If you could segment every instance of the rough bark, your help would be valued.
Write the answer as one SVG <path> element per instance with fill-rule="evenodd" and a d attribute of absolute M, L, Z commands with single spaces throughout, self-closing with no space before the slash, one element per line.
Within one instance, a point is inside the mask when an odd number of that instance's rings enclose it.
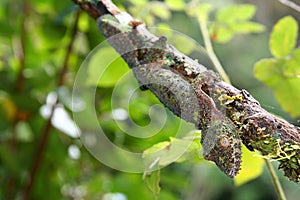
<path fill-rule="evenodd" d="M 110 0 L 100 0 L 95 4 L 88 1 L 74 0 L 80 7 L 91 15 L 97 22 L 100 32 L 120 54 L 133 71 L 142 89 L 150 89 L 162 103 L 176 115 L 187 121 L 195 124 L 196 128 L 202 130 L 202 144 L 205 159 L 214 161 L 221 170 L 230 177 L 234 177 L 240 170 L 241 156 L 241 142 L 251 151 L 256 150 L 267 158 L 280 161 L 279 168 L 284 170 L 286 176 L 291 180 L 296 182 L 300 181 L 300 128 L 293 125 L 267 112 L 260 105 L 246 90 L 240 90 L 225 82 L 214 72 L 209 70 L 197 62 L 177 51 L 174 47 L 167 43 L 167 38 L 154 36 L 147 29 L 143 22 L 133 19 L 128 13 L 120 11 Z"/>

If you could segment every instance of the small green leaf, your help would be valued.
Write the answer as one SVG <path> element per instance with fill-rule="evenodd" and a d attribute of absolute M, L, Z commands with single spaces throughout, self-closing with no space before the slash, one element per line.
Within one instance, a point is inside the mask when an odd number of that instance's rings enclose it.
<path fill-rule="evenodd" d="M 294 47 L 295 47 L 297 39 L 298 28 L 297 21 L 292 17 L 290 15 L 279 20 L 275 25 L 271 33 L 270 42 L 270 49 L 273 56 L 278 58 L 281 57 L 289 55 Z"/>
<path fill-rule="evenodd" d="M 271 87 L 274 85 L 276 85 L 279 80 L 282 73 L 283 67 L 284 66 L 286 61 L 282 59 L 283 60 L 269 59 L 262 59 L 255 64 L 254 69 L 254 74 L 256 78 Z"/>
<path fill-rule="evenodd" d="M 290 16 L 287 16 L 278 21 L 274 27 L 271 34 L 270 43 L 270 49 L 275 58 L 273 59 L 264 59 L 256 63 L 254 70 L 255 77 L 272 88 L 274 92 L 276 98 L 283 109 L 289 113 L 292 117 L 296 117 L 300 116 L 300 109 L 298 109 L 300 105 L 300 60 L 300 48 L 293 50 L 296 43 L 297 37 L 298 26 L 296 20 Z"/>
<path fill-rule="evenodd" d="M 300 82 L 299 70 L 299 66 L 296 61 L 293 56 L 292 60 L 282 59 L 264 59 L 255 64 L 254 73 L 256 78 L 263 82 L 273 89 L 275 96 L 282 108 L 294 117 L 300 116 L 300 86 L 299 88 Z M 298 49 L 293 55 L 298 58 L 298 53 L 299 55 Z"/>
<path fill-rule="evenodd" d="M 138 6 L 142 6 L 146 4 L 147 2 L 147 0 L 129 0 L 133 5 Z"/>
<path fill-rule="evenodd" d="M 183 0 L 166 0 L 165 3 L 173 10 L 182 10 L 184 8 L 185 4 Z"/>
<path fill-rule="evenodd" d="M 146 153 L 144 152 L 143 156 L 146 163 L 146 167 L 149 164 L 149 168 L 151 171 L 153 165 L 157 162 L 158 162 L 158 166 L 166 166 L 177 160 L 184 152 L 187 148 L 187 146 L 192 142 L 178 139 L 177 139 L 168 144 L 165 142 L 154 145 L 154 148 L 157 148 L 159 146 L 163 147 L 158 151 L 148 154 L 149 151 L 146 150 Z M 165 145 L 164 147 L 160 145 Z M 152 151 L 154 150 L 150 150 L 150 152 Z"/>
<path fill-rule="evenodd" d="M 244 5 L 234 5 L 227 8 L 225 8 L 217 12 L 217 17 L 216 15 L 217 21 L 222 22 L 229 23 L 239 21 L 243 21 L 251 19 L 254 15 L 256 10 L 255 6 L 246 4 Z"/>
<path fill-rule="evenodd" d="M 157 170 L 149 174 L 144 175 L 144 180 L 148 188 L 153 194 L 155 197 L 155 199 L 157 199 L 159 195 L 160 191 L 160 184 L 159 186 L 160 180 L 160 170 Z"/>
<path fill-rule="evenodd" d="M 153 26 L 155 23 L 155 19 L 154 15 L 148 15 L 143 18 L 145 22 L 148 26 Z"/>
<path fill-rule="evenodd" d="M 249 21 L 253 16 L 255 12 L 256 8 L 252 5 L 236 5 L 229 7 L 219 11 L 216 16 L 216 20 L 210 28 L 210 32 L 212 39 L 217 42 L 223 43 L 227 42 L 232 39 L 234 35 L 239 34 L 258 33 L 264 31 L 264 26 L 258 23 L 253 22 Z"/>
<path fill-rule="evenodd" d="M 199 7 L 199 11 L 197 12 L 197 16 L 202 18 L 204 18 L 202 19 L 207 21 L 207 19 L 210 13 L 213 9 L 213 6 L 210 4 L 201 4 Z"/>
<path fill-rule="evenodd" d="M 164 149 L 168 147 L 170 144 L 170 142 L 168 141 L 163 141 L 165 142 L 161 142 L 156 144 L 149 148 L 144 151 L 143 156 L 146 156 L 148 154 L 152 154 L 159 151 Z"/>
<path fill-rule="evenodd" d="M 284 72 L 285 75 L 292 78 L 300 78 L 300 48 L 297 48 L 292 54 L 292 56 L 290 60 L 288 62 Z"/>
<path fill-rule="evenodd" d="M 147 170 L 152 170 L 157 169 L 160 167 L 168 165 L 171 163 L 176 162 L 181 162 L 186 160 L 190 160 L 192 158 L 198 158 L 199 160 L 199 151 L 201 148 L 200 141 L 196 140 L 193 141 L 175 138 L 170 138 L 170 142 L 164 141 L 166 142 L 161 142 L 154 145 L 148 149 L 144 151 L 143 155 L 143 159 Z"/>
<path fill-rule="evenodd" d="M 233 30 L 233 32 L 238 33 L 258 33 L 264 31 L 264 26 L 260 24 L 253 22 L 243 22 L 239 23 L 235 23 L 231 25 L 231 30 Z"/>
<path fill-rule="evenodd" d="M 126 63 L 111 47 L 103 47 L 96 52 L 91 59 L 91 60 L 88 65 L 89 65 L 88 70 L 88 76 L 86 80 L 88 85 L 97 85 L 101 87 L 110 87 L 114 86 L 117 82 L 129 69 Z"/>
<path fill-rule="evenodd" d="M 274 90 L 275 96 L 279 103 L 285 111 L 287 111 L 291 116 L 295 118 L 300 116 L 300 78 L 290 78 L 292 79 L 286 78 L 284 78 L 279 81 L 278 81 L 277 85 L 275 85 L 271 88 Z"/>
<path fill-rule="evenodd" d="M 228 27 L 216 24 L 212 26 L 211 26 L 210 30 L 210 34 L 214 42 L 225 43 L 229 41 L 233 38 L 233 31 L 231 31 Z"/>
<path fill-rule="evenodd" d="M 157 17 L 158 17 L 165 20 L 169 19 L 171 16 L 171 12 L 166 4 L 165 4 L 161 2 L 150 2 L 151 8 L 151 13 Z"/>
<path fill-rule="evenodd" d="M 80 15 L 79 21 L 78 22 L 78 26 L 79 30 L 83 32 L 87 32 L 89 29 L 89 16 L 87 15 L 82 15 L 84 14 Z"/>
<path fill-rule="evenodd" d="M 208 3 L 202 3 L 200 4 L 195 1 L 191 1 L 185 8 L 185 11 L 187 15 L 191 17 L 195 17 L 199 18 L 200 17 L 204 17 L 206 20 L 210 12 L 214 9 L 213 5 L 212 5 Z"/>
<path fill-rule="evenodd" d="M 263 159 L 257 156 L 257 152 L 252 152 L 247 149 L 243 144 L 242 147 L 242 159 L 241 170 L 237 176 L 235 177 L 234 181 L 237 186 L 239 186 L 248 182 L 260 176 L 263 170 L 263 166 L 264 164 Z"/>
<path fill-rule="evenodd" d="M 186 151 L 176 160 L 176 162 L 193 161 L 198 161 L 203 159 L 204 161 L 204 158 L 200 157 L 200 151 L 202 147 L 200 140 L 193 140 L 192 144 L 188 147 Z"/>

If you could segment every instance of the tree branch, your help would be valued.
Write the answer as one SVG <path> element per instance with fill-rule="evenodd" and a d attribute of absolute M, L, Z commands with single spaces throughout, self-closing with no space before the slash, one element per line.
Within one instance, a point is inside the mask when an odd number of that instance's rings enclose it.
<path fill-rule="evenodd" d="M 224 70 L 219 60 L 214 51 L 210 38 L 209 32 L 207 26 L 207 19 L 205 19 L 205 17 L 200 14 L 199 14 L 198 18 L 200 19 L 198 20 L 201 31 L 203 38 L 206 50 L 218 72 L 224 81 L 230 84 L 230 80 L 228 76 Z"/>
<path fill-rule="evenodd" d="M 176 115 L 187 121 L 195 124 L 197 128 L 202 130 L 202 142 L 204 158 L 215 162 L 222 171 L 230 177 L 234 177 L 239 172 L 241 160 L 241 142 L 246 145 L 249 150 L 258 150 L 265 158 L 274 159 L 280 162 L 279 168 L 284 170 L 286 176 L 291 180 L 296 182 L 300 181 L 300 128 L 293 125 L 267 112 L 260 105 L 246 90 L 240 90 L 225 82 L 216 74 L 195 61 L 179 52 L 172 46 L 167 43 L 167 39 L 163 36 L 158 38 L 148 31 L 144 23 L 134 19 L 127 12 L 121 12 L 112 2 L 107 0 L 103 1 L 99 0 L 95 6 L 89 1 L 73 0 L 82 8 L 97 20 L 99 30 L 108 41 L 119 53 L 133 71 L 142 89 L 150 89 L 164 105 Z"/>
<path fill-rule="evenodd" d="M 300 12 L 300 6 L 293 2 L 288 0 L 278 0 L 279 2 L 297 11 L 298 12 Z"/>
<path fill-rule="evenodd" d="M 29 14 L 29 9 L 30 5 L 28 1 L 26 0 L 21 4 L 22 8 L 22 12 L 23 12 L 21 24 L 20 38 L 18 41 L 19 45 L 18 43 L 17 55 L 19 62 L 20 66 L 17 75 L 16 83 L 15 88 L 15 93 L 18 94 L 22 93 L 24 86 L 24 76 L 25 62 L 26 58 L 25 60 L 26 51 L 25 53 L 26 45 L 27 29 L 26 24 Z M 17 108 L 16 113 L 12 122 L 11 135 L 10 149 L 13 153 L 17 152 L 16 130 L 19 120 L 20 122 L 20 112 L 21 112 L 19 108 Z M 12 199 L 15 192 L 15 178 L 12 176 L 8 178 L 7 185 L 7 197 L 8 199 Z"/>

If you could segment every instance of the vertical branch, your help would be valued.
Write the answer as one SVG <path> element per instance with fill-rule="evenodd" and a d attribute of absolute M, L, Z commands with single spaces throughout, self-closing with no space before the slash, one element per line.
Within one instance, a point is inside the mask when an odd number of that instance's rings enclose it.
<path fill-rule="evenodd" d="M 26 28 L 27 19 L 29 15 L 29 6 L 30 6 L 27 0 L 25 0 L 22 5 L 22 10 L 23 16 L 22 14 L 21 27 L 20 36 L 18 41 L 19 43 L 17 51 L 17 55 L 19 62 L 20 67 L 18 72 L 17 77 L 15 88 L 15 92 L 20 94 L 23 90 L 24 80 L 24 71 L 26 63 L 25 64 L 26 47 L 27 27 Z M 13 119 L 11 129 L 11 138 L 10 142 L 9 147 L 12 152 L 16 152 L 16 125 L 18 124 L 19 120 L 19 110 L 17 109 L 16 113 Z M 15 178 L 13 177 L 9 177 L 7 181 L 7 196 L 9 200 L 13 197 L 15 186 Z"/>
<path fill-rule="evenodd" d="M 25 66 L 26 46 L 27 28 L 27 21 L 26 23 L 29 13 L 29 6 L 30 6 L 27 0 L 25 0 L 23 3 L 23 9 L 22 7 L 23 15 L 21 23 L 20 42 L 20 46 L 19 53 L 18 58 L 19 56 L 20 67 L 18 72 L 17 79 L 16 83 L 17 83 L 16 87 L 16 91 L 20 93 L 23 89 L 24 85 L 24 72 Z"/>
<path fill-rule="evenodd" d="M 30 199 L 30 195 L 36 176 L 37 173 L 42 160 L 42 156 L 44 152 L 46 147 L 47 141 L 49 137 L 52 126 L 51 121 L 55 111 L 56 106 L 58 103 L 58 99 L 55 104 L 52 108 L 51 113 L 47 121 L 36 151 L 36 153 L 34 157 L 32 166 L 28 181 L 24 189 L 23 194 L 23 199 L 26 200 Z M 60 72 L 57 84 L 58 87 L 64 84 L 64 78 L 67 71 L 68 65 L 68 63 L 75 39 L 78 27 L 78 22 L 80 14 L 80 11 L 77 11 L 73 27 L 71 33 L 71 40 L 67 47 L 66 54 L 64 59 L 62 68 Z"/>
<path fill-rule="evenodd" d="M 273 168 L 269 160 L 268 159 L 264 159 L 266 163 L 266 165 L 270 173 L 272 179 L 274 183 L 276 189 L 279 196 L 279 199 L 282 200 L 286 200 L 286 198 L 284 192 L 277 175 L 276 174 L 276 173 Z"/>
<path fill-rule="evenodd" d="M 67 47 L 66 54 L 64 59 L 62 68 L 59 75 L 58 81 L 57 83 L 58 87 L 63 85 L 66 72 L 67 72 L 68 67 L 68 63 L 72 50 L 76 35 L 78 27 L 78 22 L 80 14 L 80 10 L 79 9 L 76 13 L 75 19 L 73 27 L 71 31 L 71 40 L 68 46 Z"/>
<path fill-rule="evenodd" d="M 20 67 L 18 73 L 15 88 L 15 92 L 20 94 L 23 90 L 24 84 L 24 71 L 26 64 L 25 58 L 26 54 L 26 45 L 27 29 L 26 25 L 28 16 L 29 16 L 29 8 L 30 6 L 27 0 L 25 0 L 22 5 L 22 10 L 23 14 L 21 24 L 20 38 L 19 42 L 20 44 L 18 45 L 19 49 L 17 51 L 17 56 L 19 61 Z M 15 129 L 18 122 L 19 121 L 18 116 L 19 112 L 17 108 L 17 112 L 13 120 L 12 127 L 11 149 L 14 150 L 16 145 L 16 136 Z"/>
<path fill-rule="evenodd" d="M 200 13 L 198 17 L 198 20 L 201 31 L 206 49 L 208 54 L 217 70 L 220 75 L 225 82 L 230 83 L 230 79 L 229 78 L 216 55 L 213 49 L 209 34 L 207 27 L 207 16 L 204 16 L 205 14 Z"/>
<path fill-rule="evenodd" d="M 276 190 L 278 195 L 279 195 L 280 200 L 286 200 L 286 198 L 280 182 L 277 175 L 274 170 L 273 166 L 271 164 L 270 160 L 269 160 L 265 158 L 264 158 L 267 168 L 270 174 Z"/>

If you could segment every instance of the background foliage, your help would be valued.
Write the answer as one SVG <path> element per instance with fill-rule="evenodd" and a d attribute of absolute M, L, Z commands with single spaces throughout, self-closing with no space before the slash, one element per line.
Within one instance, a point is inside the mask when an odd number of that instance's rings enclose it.
<path fill-rule="evenodd" d="M 157 190 L 156 180 L 145 185 L 141 174 L 133 174 L 116 171 L 102 164 L 91 156 L 82 145 L 74 130 L 70 101 L 75 75 L 87 54 L 103 40 L 97 29 L 95 21 L 84 13 L 77 14 L 78 9 L 71 1 L 3 0 L 0 4 L 0 146 L 0 199 L 18 199 L 22 197 L 37 159 L 41 155 L 40 164 L 31 188 L 31 199 L 127 199 L 153 199 L 153 193 L 148 189 Z M 263 61 L 257 63 L 255 69 L 256 77 L 270 87 L 270 89 L 253 77 L 254 64 L 260 59 L 274 56 L 271 62 L 291 62 L 288 75 L 299 74 L 298 59 L 294 61 L 287 61 L 285 56 L 299 57 L 299 50 L 293 48 L 299 43 L 296 36 L 299 30 L 294 28 L 300 19 L 300 15 L 275 1 L 237 1 L 227 0 L 225 1 L 209 1 L 210 13 L 208 20 L 216 52 L 235 86 L 246 89 L 261 102 L 262 106 L 294 123 L 299 115 L 299 89 L 297 83 L 289 83 L 288 87 L 279 87 L 288 84 L 281 75 L 271 70 L 263 70 Z M 276 199 L 276 194 L 267 172 L 263 171 L 261 176 L 238 187 L 212 164 L 197 158 L 189 162 L 174 163 L 162 169 L 159 175 L 161 189 L 159 199 Z M 128 70 L 121 59 L 113 63 L 99 83 L 93 73 L 104 60 L 91 62 L 87 84 L 98 84 L 96 99 L 96 107 L 101 125 L 109 137 L 114 143 L 131 150 L 142 151 L 160 142 L 169 141 L 181 121 L 169 112 L 166 125 L 160 133 L 149 139 L 137 139 L 123 133 L 113 121 L 112 112 L 117 110 L 111 107 L 111 94 L 118 77 Z M 189 3 L 180 0 L 172 1 L 119 1 L 118 5 L 122 6 L 136 17 L 145 20 L 149 26 L 169 27 L 190 36 L 201 44 L 203 43 L 196 15 L 198 7 L 194 5 L 194 13 L 185 6 Z M 137 91 L 129 106 L 129 114 L 137 124 L 145 125 L 149 123 L 148 109 L 159 101 L 149 92 Z M 284 19 L 292 21 L 287 26 L 294 29 L 290 47 L 279 52 L 276 43 L 280 43 L 275 33 L 271 35 L 271 45 L 269 50 L 269 38 L 273 25 L 285 15 L 293 16 L 295 21 L 290 17 Z M 278 172 L 288 199 L 297 199 L 300 193 L 299 184 L 291 183 Z M 230 13 L 234 14 L 238 3 L 257 3 L 257 13 L 253 7 L 244 8 L 242 19 L 235 16 L 227 17 Z M 138 84 L 133 79 L 124 85 L 119 98 L 125 98 L 130 90 Z M 174 45 L 187 53 L 193 54 L 193 47 L 183 46 L 182 41 L 174 39 Z M 48 120 L 52 105 L 58 103 L 59 108 L 56 120 Z M 105 58 L 111 54 L 112 50 L 108 48 L 100 53 Z M 89 119 L 83 119 L 81 125 L 89 126 Z M 39 146 L 42 137 L 47 139 L 45 145 Z M 118 107 L 123 108 L 125 103 L 120 100 Z M 273 82 L 265 77 L 274 76 Z M 280 97 L 281 93 L 288 96 Z"/>

